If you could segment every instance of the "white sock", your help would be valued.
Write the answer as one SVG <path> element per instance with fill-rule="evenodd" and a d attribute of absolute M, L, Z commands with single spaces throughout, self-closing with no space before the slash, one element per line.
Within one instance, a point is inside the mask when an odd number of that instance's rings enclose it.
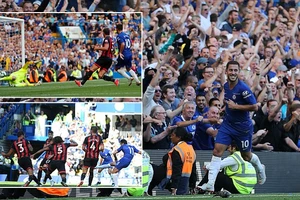
<path fill-rule="evenodd" d="M 120 68 L 122 69 L 118 69 L 117 72 L 121 74 L 121 75 L 129 80 L 131 80 L 131 77 L 125 72 L 124 68 Z"/>
<path fill-rule="evenodd" d="M 101 182 L 101 174 L 102 170 L 99 174 L 98 172 L 98 182 Z"/>
<path fill-rule="evenodd" d="M 260 160 L 256 154 L 252 153 L 252 157 L 250 161 L 250 162 L 254 167 L 256 169 L 257 173 L 263 170 L 262 164 L 261 164 Z"/>
<path fill-rule="evenodd" d="M 118 187 L 118 173 L 114 174 L 111 174 L 111 176 L 116 187 Z"/>
<path fill-rule="evenodd" d="M 216 179 L 217 176 L 219 172 L 221 163 L 221 157 L 212 156 L 211 162 L 210 164 L 210 168 L 208 176 L 208 184 L 212 185 L 214 186 Z"/>
<path fill-rule="evenodd" d="M 140 83 L 140 81 L 137 76 L 135 72 L 134 72 L 131 68 L 129 72 L 134 79 L 137 83 Z"/>
<path fill-rule="evenodd" d="M 110 168 L 112 166 L 109 164 L 103 164 L 105 165 L 100 165 L 99 168 L 100 169 Z"/>

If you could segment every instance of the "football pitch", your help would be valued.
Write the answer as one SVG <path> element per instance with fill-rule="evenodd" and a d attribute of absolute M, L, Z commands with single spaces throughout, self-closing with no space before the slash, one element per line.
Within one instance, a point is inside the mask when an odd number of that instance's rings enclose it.
<path fill-rule="evenodd" d="M 221 197 L 215 197 L 212 195 L 204 196 L 206 195 L 186 195 L 182 196 L 159 196 L 151 197 L 153 196 L 137 197 L 101 197 L 103 198 L 97 197 L 94 198 L 89 196 L 88 199 L 107 199 L 113 200 L 113 199 L 134 200 L 138 200 L 142 199 L 151 200 L 175 200 L 173 199 L 179 200 L 183 200 L 187 199 L 191 200 L 196 199 L 206 200 L 217 199 L 221 199 Z M 293 200 L 300 199 L 300 194 L 296 193 L 298 194 L 264 194 L 244 195 L 233 195 L 229 198 L 233 200 L 248 200 L 246 199 L 255 200 Z M 74 197 L 70 197 L 68 198 L 64 198 L 66 199 L 73 200 L 71 199 L 78 200 L 82 200 L 87 199 L 87 198 L 80 197 L 76 198 Z M 57 200 L 60 198 L 50 198 L 53 200 Z"/>
<path fill-rule="evenodd" d="M 79 87 L 73 82 L 75 81 L 59 82 L 43 83 L 39 86 L 31 87 L 18 87 L 0 86 L 0 91 L 1 97 L 19 97 L 23 98 L 27 97 L 32 98 L 36 97 L 40 98 L 41 97 L 141 97 L 141 86 L 137 86 L 134 81 L 131 86 L 128 86 L 128 80 L 124 78 L 122 78 L 118 87 L 112 82 L 101 80 L 93 80 L 87 81 L 83 87 Z"/>

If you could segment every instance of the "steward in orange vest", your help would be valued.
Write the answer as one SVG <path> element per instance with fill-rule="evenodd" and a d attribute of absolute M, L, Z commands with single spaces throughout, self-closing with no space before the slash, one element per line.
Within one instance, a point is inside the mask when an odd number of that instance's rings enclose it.
<path fill-rule="evenodd" d="M 173 130 L 170 136 L 171 140 L 174 145 L 174 147 L 170 150 L 168 154 L 167 169 L 167 179 L 171 180 L 170 186 L 172 195 L 183 195 L 188 193 L 190 187 L 195 189 L 195 183 L 194 179 L 196 179 L 196 167 L 195 163 L 196 159 L 196 155 L 194 150 L 192 146 L 186 143 L 188 141 L 192 141 L 193 135 L 187 132 L 185 128 L 181 127 L 177 127 L 177 128 Z M 193 182 L 193 185 L 189 184 Z"/>
<path fill-rule="evenodd" d="M 32 83 L 37 83 L 39 80 L 39 74 L 36 66 L 35 65 L 30 69 L 29 82 Z"/>
<path fill-rule="evenodd" d="M 44 74 L 44 81 L 47 82 L 52 82 L 53 80 L 53 75 L 54 75 L 53 71 L 52 71 L 50 66 L 48 66 L 45 73 Z"/>
<path fill-rule="evenodd" d="M 58 77 L 57 78 L 58 82 L 63 82 L 67 81 L 68 77 L 67 78 L 66 68 L 63 66 L 61 66 Z"/>
<path fill-rule="evenodd" d="M 35 197 L 38 198 L 55 198 L 64 197 L 68 197 L 71 190 L 70 188 L 35 188 L 31 189 L 26 190 Z"/>

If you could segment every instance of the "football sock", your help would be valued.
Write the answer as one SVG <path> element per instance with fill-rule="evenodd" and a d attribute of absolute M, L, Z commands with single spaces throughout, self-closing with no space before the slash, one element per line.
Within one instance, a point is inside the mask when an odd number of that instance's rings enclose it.
<path fill-rule="evenodd" d="M 251 164 L 253 165 L 257 172 L 259 172 L 263 170 L 262 164 L 261 163 L 257 155 L 253 153 L 252 152 L 252 157 L 250 161 Z"/>
<path fill-rule="evenodd" d="M 115 79 L 106 75 L 104 75 L 103 78 L 103 80 L 108 81 L 114 82 L 115 80 Z"/>
<path fill-rule="evenodd" d="M 81 82 L 82 85 L 84 85 L 86 81 L 90 78 L 91 75 L 92 77 L 93 71 L 90 70 L 86 72 L 85 76 L 84 76 L 82 81 Z"/>
<path fill-rule="evenodd" d="M 210 164 L 210 168 L 208 176 L 208 184 L 213 185 L 213 187 L 216 180 L 216 178 L 219 172 L 221 163 L 221 157 L 212 156 L 211 162 Z"/>
<path fill-rule="evenodd" d="M 121 75 L 129 80 L 131 80 L 131 78 L 125 71 L 123 67 L 122 69 L 118 69 L 117 72 L 121 74 Z"/>
<path fill-rule="evenodd" d="M 135 72 L 134 72 L 131 68 L 129 72 L 134 79 L 137 83 L 140 83 L 140 81 L 137 76 Z"/>

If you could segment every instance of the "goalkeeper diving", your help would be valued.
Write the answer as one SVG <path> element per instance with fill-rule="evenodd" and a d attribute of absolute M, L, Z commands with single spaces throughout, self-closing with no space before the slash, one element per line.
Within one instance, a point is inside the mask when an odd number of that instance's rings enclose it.
<path fill-rule="evenodd" d="M 16 71 L 12 73 L 8 76 L 6 76 L 2 78 L 0 78 L 0 81 L 8 81 L 9 85 L 9 86 L 18 87 L 33 86 L 37 86 L 41 84 L 41 82 L 38 82 L 34 84 L 30 83 L 27 79 L 27 75 L 28 71 L 30 65 L 35 64 L 35 65 L 41 62 L 40 60 L 36 61 L 27 61 L 23 67 L 17 71 Z"/>

